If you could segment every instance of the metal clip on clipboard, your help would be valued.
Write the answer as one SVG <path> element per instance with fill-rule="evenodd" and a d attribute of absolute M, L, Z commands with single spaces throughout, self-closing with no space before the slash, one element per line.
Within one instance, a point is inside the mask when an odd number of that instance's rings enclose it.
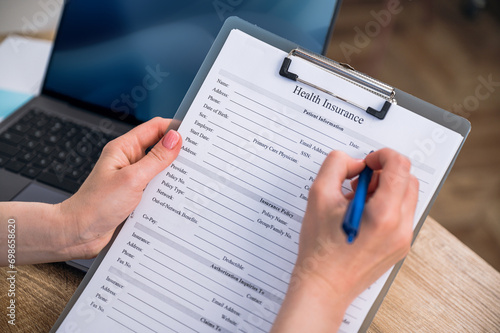
<path fill-rule="evenodd" d="M 392 103 L 396 104 L 395 93 L 395 89 L 383 83 L 355 70 L 350 65 L 336 62 L 327 58 L 299 48 L 292 50 L 285 58 L 279 72 L 280 75 L 287 78 L 310 86 L 332 96 L 363 110 L 379 119 L 384 119 Z M 386 100 L 380 111 L 369 106 L 364 107 L 352 101 L 346 99 L 333 92 L 318 86 L 310 82 L 300 79 L 297 74 L 289 72 L 290 65 L 294 56 L 307 60 L 318 67 L 352 83 Z"/>

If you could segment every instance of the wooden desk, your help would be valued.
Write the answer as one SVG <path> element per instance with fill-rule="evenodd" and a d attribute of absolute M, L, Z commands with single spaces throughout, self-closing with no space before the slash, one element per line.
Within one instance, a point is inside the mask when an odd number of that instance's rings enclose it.
<path fill-rule="evenodd" d="M 500 332 L 500 274 L 432 219 L 427 219 L 411 251 L 370 327 L 368 332 Z M 46 332 L 51 328 L 83 277 L 83 273 L 62 263 L 18 267 L 16 283 L 16 326 L 13 330 L 7 322 L 6 314 L 7 298 L 7 269 L 0 269 L 1 289 L 0 332 Z"/>

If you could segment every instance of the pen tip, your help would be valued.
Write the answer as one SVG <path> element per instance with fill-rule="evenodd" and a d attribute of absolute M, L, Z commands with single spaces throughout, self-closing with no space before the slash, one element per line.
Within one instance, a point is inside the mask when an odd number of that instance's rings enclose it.
<path fill-rule="evenodd" d="M 349 244 L 353 242 L 354 238 L 354 235 L 350 234 L 351 235 L 348 235 L 347 241 Z"/>

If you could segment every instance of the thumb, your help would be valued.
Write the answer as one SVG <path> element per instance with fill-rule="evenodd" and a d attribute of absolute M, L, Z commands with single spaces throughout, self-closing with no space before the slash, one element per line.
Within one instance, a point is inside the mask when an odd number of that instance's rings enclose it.
<path fill-rule="evenodd" d="M 182 139 L 180 134 L 174 130 L 169 130 L 165 136 L 140 160 L 131 166 L 135 169 L 136 174 L 140 179 L 141 183 L 146 184 L 154 177 L 172 163 L 179 154 L 182 144 Z"/>

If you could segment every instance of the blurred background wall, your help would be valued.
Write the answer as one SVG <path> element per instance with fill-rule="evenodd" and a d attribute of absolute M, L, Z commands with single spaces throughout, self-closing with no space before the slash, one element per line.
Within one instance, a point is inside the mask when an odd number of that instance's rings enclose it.
<path fill-rule="evenodd" d="M 34 28 L 41 32 L 49 32 L 56 29 L 59 15 L 63 0 L 2 0 L 0 3 L 0 35 L 9 33 L 10 32 L 18 32 L 33 33 Z"/>
<path fill-rule="evenodd" d="M 415 96 L 468 119 L 472 125 L 472 130 L 442 190 L 430 213 L 435 219 L 498 270 L 500 270 L 500 19 L 499 2 L 495 0 L 464 1 L 460 0 L 344 0 L 327 55 L 334 60 L 350 63 L 354 67 Z M 472 6 L 474 1 L 478 6 L 485 5 L 483 9 Z"/>

